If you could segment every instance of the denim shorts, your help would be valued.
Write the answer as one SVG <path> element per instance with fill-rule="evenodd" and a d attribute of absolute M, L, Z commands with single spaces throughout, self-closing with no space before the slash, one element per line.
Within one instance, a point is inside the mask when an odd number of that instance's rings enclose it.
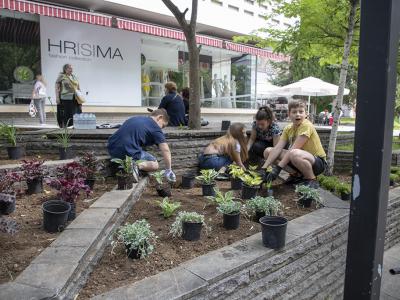
<path fill-rule="evenodd" d="M 142 150 L 140 154 L 140 159 L 138 160 L 151 161 L 157 161 L 157 159 L 151 154 L 147 152 Z"/>
<path fill-rule="evenodd" d="M 232 164 L 232 161 L 229 156 L 223 155 L 213 154 L 207 155 L 209 154 L 202 154 L 198 157 L 199 167 L 201 169 L 213 169 L 217 171 L 221 169 L 223 167 Z"/>

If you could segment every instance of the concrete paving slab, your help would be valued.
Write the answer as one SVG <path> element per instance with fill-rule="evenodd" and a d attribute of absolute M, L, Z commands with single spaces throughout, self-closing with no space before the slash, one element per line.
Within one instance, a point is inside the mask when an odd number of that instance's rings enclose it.
<path fill-rule="evenodd" d="M 82 212 L 68 227 L 70 229 L 78 228 L 91 229 L 103 229 L 110 222 L 112 218 L 115 214 L 117 210 L 114 208 L 89 208 Z"/>
<path fill-rule="evenodd" d="M 389 274 L 389 269 L 396 267 L 400 267 L 400 244 L 397 245 L 384 252 L 383 272 L 381 286 L 381 299 L 393 299 L 400 300 L 400 274 L 396 275 Z"/>
<path fill-rule="evenodd" d="M 203 290 L 206 286 L 206 282 L 197 276 L 182 268 L 178 267 L 158 274 L 130 285 L 124 286 L 93 298 L 95 300 L 117 300 L 153 300 L 160 299 L 164 300 L 173 299 L 180 299 L 181 296 L 185 295 L 185 299 Z"/>
<path fill-rule="evenodd" d="M 129 198 L 130 195 L 132 194 L 133 190 L 112 190 L 114 191 L 104 193 L 103 195 L 90 206 L 90 208 L 110 208 L 121 209 Z M 133 188 L 134 190 L 137 184 L 135 184 Z"/>
<path fill-rule="evenodd" d="M 102 230 L 100 229 L 69 229 L 69 227 L 60 234 L 60 236 L 49 246 L 54 247 L 59 247 L 63 246 L 74 247 L 83 247 L 87 249 L 95 242 Z"/>
<path fill-rule="evenodd" d="M 54 293 L 58 294 L 61 290 L 67 283 L 69 279 L 79 264 L 77 263 L 60 264 L 55 262 L 48 264 L 31 264 L 16 278 L 15 282 L 28 285 L 33 287 L 42 288 L 53 291 Z"/>
<path fill-rule="evenodd" d="M 53 291 L 40 288 L 33 287 L 23 284 L 12 282 L 13 283 L 8 283 L 0 285 L 0 299 L 5 300 L 28 300 L 47 299 L 51 299 L 55 294 Z"/>
<path fill-rule="evenodd" d="M 56 263 L 67 264 L 72 263 L 70 264 L 75 264 L 80 262 L 87 251 L 87 247 L 70 247 L 66 246 L 60 247 L 53 247 L 49 246 L 31 262 L 37 264 L 51 264 Z"/>

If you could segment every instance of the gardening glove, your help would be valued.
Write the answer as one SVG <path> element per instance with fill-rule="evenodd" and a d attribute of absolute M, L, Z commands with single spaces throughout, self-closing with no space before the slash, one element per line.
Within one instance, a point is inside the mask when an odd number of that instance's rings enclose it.
<path fill-rule="evenodd" d="M 165 174 L 164 174 L 168 181 L 173 182 L 177 181 L 176 180 L 176 176 L 172 170 L 170 169 L 166 169 L 165 172 Z"/>
<path fill-rule="evenodd" d="M 269 173 L 266 180 L 267 182 L 271 182 L 278 178 L 278 176 L 282 169 L 280 166 L 274 166 L 272 169 L 271 173 Z"/>

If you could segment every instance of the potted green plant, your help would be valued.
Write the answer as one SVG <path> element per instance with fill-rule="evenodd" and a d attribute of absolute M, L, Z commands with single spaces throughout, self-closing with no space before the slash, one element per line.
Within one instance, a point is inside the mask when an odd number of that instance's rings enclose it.
<path fill-rule="evenodd" d="M 21 168 L 23 173 L 23 177 L 26 181 L 28 189 L 27 190 L 27 194 L 29 195 L 43 192 L 43 184 L 44 170 L 43 166 L 44 160 L 38 160 L 34 159 L 32 160 L 22 160 L 22 163 Z"/>
<path fill-rule="evenodd" d="M 0 137 L 5 138 L 9 144 L 11 146 L 7 146 L 7 149 L 8 155 L 10 159 L 18 159 L 24 156 L 25 152 L 23 146 L 17 145 L 17 139 L 18 139 L 16 127 L 14 125 L 10 125 L 4 122 L 0 122 Z"/>
<path fill-rule="evenodd" d="M 394 186 L 397 181 L 398 183 L 400 176 L 397 174 L 393 173 L 389 175 L 390 181 L 390 186 Z"/>
<path fill-rule="evenodd" d="M 271 196 L 266 197 L 257 196 L 245 202 L 245 210 L 246 214 L 252 218 L 255 222 L 259 222 L 260 218 L 266 215 L 271 216 L 278 215 L 282 208 L 282 205 L 280 201 Z"/>
<path fill-rule="evenodd" d="M 181 187 L 185 189 L 190 189 L 194 187 L 195 180 L 196 174 L 193 172 L 188 172 L 182 175 Z"/>
<path fill-rule="evenodd" d="M 180 211 L 174 222 L 171 226 L 170 232 L 174 237 L 179 236 L 186 240 L 191 241 L 196 241 L 200 239 L 200 234 L 203 225 L 205 227 L 204 216 L 196 212 L 192 212 Z"/>
<path fill-rule="evenodd" d="M 202 186 L 202 190 L 203 196 L 214 196 L 215 194 L 215 189 L 214 191 L 215 184 L 215 180 L 219 173 L 213 169 L 205 169 L 200 171 L 201 175 L 196 177 L 196 179 L 200 181 Z"/>
<path fill-rule="evenodd" d="M 272 181 L 271 181 L 264 183 L 264 186 L 267 191 L 267 195 L 269 196 L 273 196 Z"/>
<path fill-rule="evenodd" d="M 245 174 L 241 177 L 242 183 L 243 181 L 242 192 L 242 199 L 246 200 L 252 198 L 256 196 L 261 184 L 263 180 L 259 174 Z"/>
<path fill-rule="evenodd" d="M 62 160 L 69 159 L 73 157 L 73 152 L 70 145 L 70 141 L 72 136 L 71 130 L 66 126 L 65 127 L 61 129 L 61 131 L 56 134 L 56 138 L 57 142 L 59 145 L 59 159 Z"/>
<path fill-rule="evenodd" d="M 342 200 L 346 200 L 346 201 L 350 200 L 351 192 L 351 185 L 347 183 L 342 182 L 336 186 L 336 190 L 338 194 L 340 194 Z"/>
<path fill-rule="evenodd" d="M 156 183 L 156 188 L 157 194 L 161 197 L 170 197 L 171 195 L 171 191 L 170 186 L 169 184 L 164 182 L 164 178 L 165 170 L 161 170 L 156 172 L 151 173 L 151 176 L 155 179 Z"/>
<path fill-rule="evenodd" d="M 214 189 L 215 195 L 213 196 L 206 196 L 210 203 L 214 205 L 218 205 L 222 203 L 229 202 L 233 201 L 234 199 L 233 191 L 229 191 L 224 194 L 223 192 L 216 188 Z"/>
<path fill-rule="evenodd" d="M 116 231 L 116 240 L 112 240 L 112 252 L 117 244 L 121 243 L 124 244 L 126 251 L 128 257 L 132 259 L 137 259 L 144 258 L 150 255 L 154 250 L 154 244 L 157 238 L 156 234 L 152 231 L 149 223 L 144 219 L 142 219 L 130 224 L 129 223 L 122 226 Z"/>
<path fill-rule="evenodd" d="M 231 189 L 234 190 L 241 190 L 242 188 L 242 183 L 241 176 L 243 176 L 245 172 L 241 167 L 235 164 L 231 164 L 229 167 L 229 173 L 231 177 Z"/>
<path fill-rule="evenodd" d="M 161 209 L 162 209 L 162 213 L 164 217 L 164 218 L 168 218 L 172 216 L 177 209 L 181 206 L 180 202 L 170 202 L 168 197 L 165 197 L 162 202 L 157 200 L 156 202 Z"/>
<path fill-rule="evenodd" d="M 133 160 L 132 162 L 132 157 L 126 156 L 124 160 L 117 158 L 115 158 L 111 159 L 111 162 L 117 163 L 119 171 L 116 173 L 118 180 L 118 189 L 120 190 L 124 190 L 131 189 L 133 186 L 133 179 L 132 174 L 133 170 L 132 166 Z"/>
<path fill-rule="evenodd" d="M 323 201 L 318 190 L 305 185 L 297 185 L 295 189 L 295 191 L 299 196 L 298 200 L 297 201 L 298 204 L 304 207 L 311 207 L 312 202 L 314 202 L 316 207 L 316 208 L 324 206 L 323 205 Z"/>
<path fill-rule="evenodd" d="M 79 159 L 79 163 L 84 167 L 86 168 L 86 175 L 85 184 L 88 185 L 92 191 L 96 180 L 96 177 L 99 171 L 100 165 L 100 164 L 98 160 L 93 151 L 89 151 L 82 154 Z"/>
<path fill-rule="evenodd" d="M 225 229 L 232 230 L 236 229 L 239 227 L 240 217 L 241 203 L 237 201 L 226 201 L 228 202 L 223 202 L 218 205 L 217 210 L 217 211 L 223 215 L 223 226 Z"/>

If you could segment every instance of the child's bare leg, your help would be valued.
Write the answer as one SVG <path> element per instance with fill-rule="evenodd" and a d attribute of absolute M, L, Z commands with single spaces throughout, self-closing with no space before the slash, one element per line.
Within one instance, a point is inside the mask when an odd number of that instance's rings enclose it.
<path fill-rule="evenodd" d="M 305 179 L 315 179 L 315 175 L 314 175 L 312 167 L 315 161 L 315 157 L 308 152 L 300 149 L 293 149 L 291 150 L 290 151 L 290 161 L 303 175 Z"/>
<path fill-rule="evenodd" d="M 144 161 L 138 164 L 139 171 L 140 170 L 148 172 L 153 172 L 158 170 L 159 166 L 159 165 L 157 161 Z"/>

